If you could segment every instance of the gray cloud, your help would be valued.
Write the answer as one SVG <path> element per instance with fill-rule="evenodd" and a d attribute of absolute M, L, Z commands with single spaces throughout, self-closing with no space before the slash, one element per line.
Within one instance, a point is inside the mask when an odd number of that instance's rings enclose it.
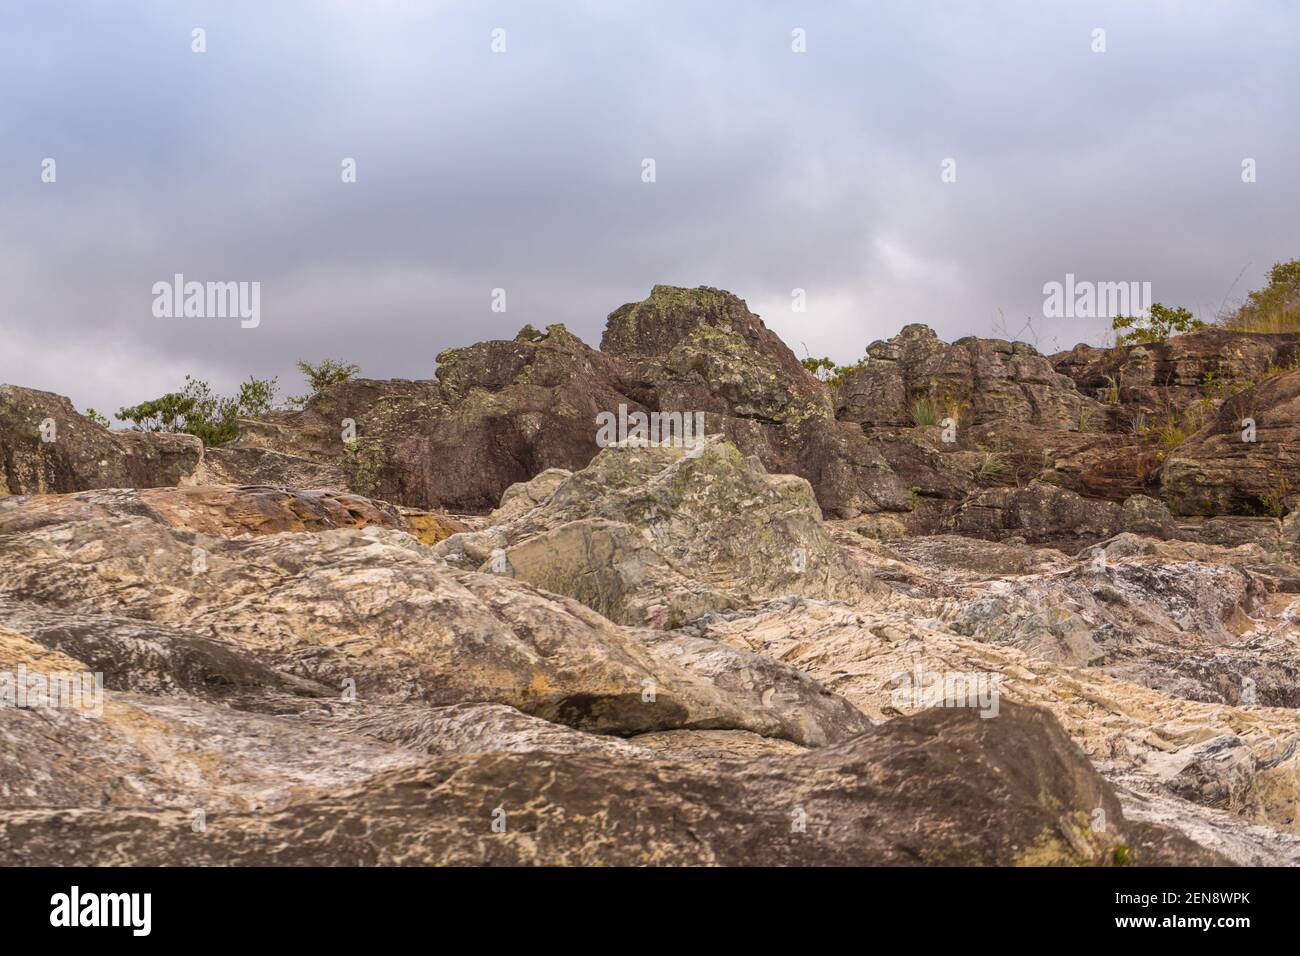
<path fill-rule="evenodd" d="M 359 362 L 370 376 L 429 377 L 439 349 L 560 321 L 594 344 L 608 312 L 660 282 L 722 286 L 741 294 L 792 347 L 849 361 L 908 321 L 926 321 L 947 337 L 1021 330 L 1046 350 L 1104 338 L 1107 321 L 1042 319 L 1042 285 L 1070 273 L 1094 280 L 1150 280 L 1156 299 L 1209 313 L 1258 284 L 1273 260 L 1295 257 L 1297 135 L 1292 94 L 1300 85 L 1300 11 L 1287 2 L 1096 4 L 909 2 L 849 4 L 278 2 L 80 4 L 52 1 L 12 9 L 0 40 L 0 196 L 1 380 L 51 389 L 109 411 L 177 386 L 188 371 L 229 390 L 244 376 L 277 374 L 295 392 L 294 359 L 336 356 Z M 191 279 L 261 281 L 263 323 L 154 319 L 150 287 L 179 271 Z M 190 53 L 191 28 L 207 29 L 208 53 Z M 340 183 L 342 158 L 357 158 L 359 182 Z M 40 161 L 58 160 L 58 184 L 40 183 Z M 1242 157 L 1258 160 L 1258 183 L 1240 182 Z M 508 313 L 489 311 L 492 288 L 508 290 Z M 492 28 L 506 28 L 508 52 L 490 53 Z M 808 53 L 790 52 L 792 28 L 807 30 Z M 790 311 L 792 288 L 807 289 L 808 313 Z M 957 159 L 957 183 L 939 181 L 944 157 Z M 658 182 L 641 183 L 641 159 L 656 159 Z M 1093 28 L 1106 29 L 1107 53 L 1090 52 Z"/>

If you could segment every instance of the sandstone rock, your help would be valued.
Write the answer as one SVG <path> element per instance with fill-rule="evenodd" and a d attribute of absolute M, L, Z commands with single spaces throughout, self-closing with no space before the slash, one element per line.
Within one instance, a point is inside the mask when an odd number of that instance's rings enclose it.
<path fill-rule="evenodd" d="M 1145 346 L 1124 346 L 1114 349 L 1099 349 L 1081 345 L 1071 351 L 1050 357 L 1055 370 L 1072 379 L 1080 391 L 1101 399 L 1108 391 L 1131 409 L 1153 415 L 1170 407 L 1181 409 L 1206 395 L 1207 378 L 1228 385 L 1258 381 L 1270 367 L 1286 365 L 1300 347 L 1300 333 L 1242 333 L 1209 327 Z"/>
<path fill-rule="evenodd" d="M 572 476 L 572 472 L 564 469 L 552 468 L 544 471 L 528 481 L 514 484 L 508 487 L 502 495 L 499 507 L 490 513 L 485 521 L 488 526 L 500 525 L 521 516 L 546 501 L 565 480 Z"/>
<path fill-rule="evenodd" d="M 1000 421 L 1031 423 L 1061 430 L 1077 429 L 1082 408 L 1097 404 L 1078 395 L 1073 382 L 1053 368 L 1051 362 L 1026 343 L 970 337 L 951 344 L 942 343 L 927 326 L 909 324 L 893 340 L 872 343 L 867 350 L 869 360 L 863 368 L 848 373 L 836 399 L 839 419 L 859 423 L 867 430 L 907 427 L 926 423 L 917 418 L 922 405 L 927 415 L 936 419 L 952 416 L 965 428 Z"/>
<path fill-rule="evenodd" d="M 1016 534 L 1029 542 L 1070 551 L 1109 537 L 1120 529 L 1122 522 L 1122 508 L 1112 502 L 1086 499 L 1071 491 L 1036 480 L 1023 488 L 994 488 L 980 493 L 966 500 L 949 520 L 951 529 L 959 533 L 996 539 Z"/>
<path fill-rule="evenodd" d="M 348 488 L 348 479 L 340 465 L 257 447 L 249 447 L 227 444 L 204 449 L 202 460 L 195 472 L 183 482 L 189 484 L 244 485 L 248 484 L 317 489 L 346 492 Z"/>
<path fill-rule="evenodd" d="M 1214 419 L 1171 453 L 1161 472 L 1162 493 L 1175 513 L 1188 515 L 1271 514 L 1278 519 L 1300 505 L 1300 368 L 1274 377 L 1225 401 Z M 1256 442 L 1243 441 L 1243 420 L 1254 420 Z"/>
<path fill-rule="evenodd" d="M 177 485 L 193 473 L 202 455 L 201 440 L 191 435 L 110 431 L 79 415 L 67 399 L 52 393 L 6 385 L 0 386 L 0 495 L 39 494 L 116 487 L 151 487 Z M 42 422 L 51 422 L 50 441 L 42 440 Z"/>
<path fill-rule="evenodd" d="M 0 500 L 0 530 L 11 531 L 73 521 L 138 515 L 178 530 L 223 537 L 251 534 L 259 535 L 290 531 L 319 531 L 334 528 L 359 528 L 369 526 L 405 529 L 406 523 L 394 506 L 350 494 L 327 491 L 302 491 L 260 486 L 236 487 L 210 485 L 171 488 L 98 490 L 64 495 L 47 495 Z"/>
<path fill-rule="evenodd" d="M 819 699 L 795 690 L 803 720 L 785 720 L 761 693 L 733 694 L 653 653 L 643 640 L 577 604 L 498 576 L 448 570 L 407 534 L 377 527 L 229 540 L 177 529 L 148 518 L 73 514 L 60 523 L 19 521 L 14 531 L 0 524 L 0 599 L 18 607 L 7 615 L 11 626 L 30 639 L 94 659 L 112 688 L 130 687 L 136 670 L 153 674 L 150 687 L 224 687 L 254 698 L 258 690 L 323 694 L 353 687 L 359 700 L 440 704 L 495 701 L 556 722 L 607 734 L 680 728 L 735 729 L 790 735 L 798 743 L 837 738 L 855 727 L 840 701 L 809 707 Z M 798 675 L 786 673 L 785 684 L 768 675 L 782 701 L 785 685 L 803 687 Z"/>
<path fill-rule="evenodd" d="M 499 570 L 553 592 L 569 595 L 621 623 L 672 628 L 714 610 L 787 594 L 850 598 L 867 593 L 871 584 L 854 573 L 820 523 L 820 513 L 808 482 L 794 476 L 769 476 L 756 459 L 744 457 L 733 445 L 714 435 L 692 451 L 662 446 L 622 446 L 603 450 L 588 467 L 561 481 L 543 503 L 504 526 L 476 537 L 499 536 Z M 449 554 L 477 542 L 457 535 L 440 544 L 438 553 Z"/>
<path fill-rule="evenodd" d="M 1124 501 L 1121 512 L 1120 523 L 1124 531 L 1134 534 L 1165 539 L 1178 536 L 1178 524 L 1163 503 L 1153 498 L 1142 495 L 1133 495 Z"/>
<path fill-rule="evenodd" d="M 1049 715 L 1010 705 L 997 720 L 983 720 L 970 711 L 936 709 L 913 719 L 894 721 L 835 747 L 735 764 L 612 760 L 605 754 L 498 753 L 440 757 L 436 762 L 379 773 L 359 786 L 269 813 L 213 813 L 203 839 L 194 839 L 187 815 L 176 811 L 58 810 L 0 812 L 0 851 L 6 864 L 110 863 L 367 864 L 750 864 L 1109 864 L 1123 845 L 1139 863 L 1223 862 L 1170 830 L 1126 821 L 1118 800 Z M 1087 824 L 1097 807 L 1105 809 L 1110 828 L 1102 835 Z M 507 823 L 503 834 L 490 826 L 498 809 Z"/>

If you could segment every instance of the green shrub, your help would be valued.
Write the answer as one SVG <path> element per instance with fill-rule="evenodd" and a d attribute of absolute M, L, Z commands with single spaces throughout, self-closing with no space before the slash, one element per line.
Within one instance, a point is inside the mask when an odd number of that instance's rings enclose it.
<path fill-rule="evenodd" d="M 240 385 L 238 396 L 233 398 L 223 397 L 213 392 L 207 383 L 187 375 L 181 391 L 168 393 L 156 399 L 120 409 L 116 417 L 122 421 L 130 422 L 136 430 L 150 432 L 176 432 L 192 434 L 200 438 L 204 445 L 216 445 L 233 439 L 238 433 L 237 418 L 263 415 L 273 406 L 276 389 L 276 379 L 260 380 L 252 378 Z"/>
<path fill-rule="evenodd" d="M 1269 332 L 1300 331 L 1300 258 L 1276 263 L 1270 268 L 1268 285 L 1264 288 L 1249 293 L 1246 301 L 1235 312 L 1223 318 L 1223 324 L 1228 328 L 1238 331 Z"/>
<path fill-rule="evenodd" d="M 109 428 L 110 424 L 109 419 L 93 408 L 88 407 L 84 413 L 86 417 L 94 423 L 104 428 Z"/>
<path fill-rule="evenodd" d="M 303 406 L 313 397 L 328 387 L 352 380 L 360 373 L 360 367 L 353 363 L 347 363 L 330 359 L 325 359 L 314 365 L 304 360 L 299 360 L 296 365 L 306 379 L 311 391 L 307 395 L 288 398 L 289 404 L 299 407 Z"/>
<path fill-rule="evenodd" d="M 1148 316 L 1117 316 L 1112 323 L 1112 329 L 1120 333 L 1116 340 L 1116 345 L 1138 345 L 1162 342 L 1173 336 L 1207 327 L 1205 323 L 1196 319 L 1188 309 L 1181 307 L 1170 308 L 1158 303 L 1153 303 Z"/>

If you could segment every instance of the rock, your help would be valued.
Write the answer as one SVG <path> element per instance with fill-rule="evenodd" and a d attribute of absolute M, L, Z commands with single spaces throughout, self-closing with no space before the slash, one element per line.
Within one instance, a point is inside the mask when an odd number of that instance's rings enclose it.
<path fill-rule="evenodd" d="M 794 474 L 809 480 L 824 511 L 846 518 L 865 512 L 905 510 L 907 491 L 878 452 L 868 447 L 859 430 L 836 421 L 828 388 L 804 369 L 793 352 L 731 293 L 711 288 L 686 289 L 660 285 L 643 302 L 626 304 L 609 315 L 601 350 L 621 361 L 631 397 L 645 405 L 663 410 L 705 411 L 709 431 L 722 433 L 746 454 L 756 455 L 770 472 Z"/>
<path fill-rule="evenodd" d="M 1168 456 L 1161 473 L 1162 494 L 1174 512 L 1181 515 L 1270 515 L 1279 518 L 1295 510 L 1300 502 L 1300 368 L 1274 377 L 1225 401 L 1214 418 Z M 1255 421 L 1255 442 L 1243 441 L 1243 420 Z"/>
<path fill-rule="evenodd" d="M 1191 748 L 1183 756 L 1187 763 L 1167 784 L 1171 792 L 1199 804 L 1225 809 L 1240 807 L 1246 803 L 1255 773 L 1256 761 L 1252 752 L 1238 736 L 1222 735 Z"/>
<path fill-rule="evenodd" d="M 360 864 L 724 865 L 877 864 L 1111 864 L 1122 846 L 1140 863 L 1211 863 L 1224 861 L 1165 828 L 1127 822 L 1115 795 L 1048 714 L 1011 705 L 995 720 L 983 720 L 971 711 L 939 709 L 885 725 L 837 746 L 743 763 L 625 761 L 600 753 L 504 753 L 453 755 L 375 775 L 357 786 L 267 813 L 215 813 L 202 840 L 195 840 L 183 811 L 59 810 L 0 811 L 0 860 L 8 865 L 107 864 Z M 1109 829 L 1101 834 L 1088 825 L 1097 807 L 1104 809 Z"/>
<path fill-rule="evenodd" d="M 551 467 L 528 481 L 514 484 L 508 487 L 502 495 L 499 507 L 490 513 L 485 521 L 488 526 L 496 526 L 522 516 L 547 500 L 563 482 L 572 476 L 572 471 Z"/>
<path fill-rule="evenodd" d="M 588 467 L 562 480 L 543 503 L 509 523 L 477 537 L 500 536 L 500 571 L 544 589 L 571 596 L 618 623 L 675 628 L 710 611 L 789 594 L 847 598 L 869 592 L 871 585 L 856 574 L 821 525 L 819 510 L 808 482 L 794 476 L 769 476 L 756 459 L 747 457 L 723 438 L 714 435 L 693 451 L 661 446 L 605 448 Z M 475 541 L 457 535 L 438 546 L 441 555 L 474 546 Z"/>
<path fill-rule="evenodd" d="M 350 494 L 327 491 L 300 491 L 268 487 L 235 487 L 210 485 L 172 488 L 98 490 L 65 495 L 47 495 L 0 500 L 0 530 L 9 531 L 97 518 L 140 516 L 178 530 L 223 537 L 249 534 L 260 535 L 291 531 L 320 531 L 333 528 L 360 528 L 370 526 L 405 529 L 408 524 L 395 506 Z"/>
<path fill-rule="evenodd" d="M 1120 524 L 1124 531 L 1134 534 L 1165 539 L 1178 537 L 1178 524 L 1162 502 L 1144 495 L 1133 495 L 1125 500 L 1122 506 Z"/>
<path fill-rule="evenodd" d="M 854 523 L 854 530 L 859 534 L 865 537 L 882 541 L 893 541 L 907 537 L 908 533 L 905 524 L 897 518 L 886 515 L 878 515 L 864 518 Z"/>
<path fill-rule="evenodd" d="M 204 449 L 202 460 L 197 470 L 184 482 L 193 484 L 240 485 L 248 484 L 317 489 L 344 492 L 348 491 L 348 479 L 340 465 L 257 447 L 246 447 L 228 444 Z"/>
<path fill-rule="evenodd" d="M 1142 411 L 1150 418 L 1169 408 L 1180 410 L 1205 397 L 1214 383 L 1230 386 L 1259 381 L 1269 368 L 1286 365 L 1300 347 L 1300 333 L 1244 333 L 1209 327 L 1145 346 L 1123 346 L 1113 349 L 1099 349 L 1081 345 L 1071 351 L 1050 357 L 1055 370 L 1072 379 L 1080 392 L 1103 400 L 1108 392 L 1132 412 Z"/>
<path fill-rule="evenodd" d="M 51 393 L 4 384 L 0 388 L 0 495 L 43 494 L 115 487 L 155 487 L 177 485 L 193 473 L 204 451 L 198 437 L 180 434 L 109 431 L 79 414 L 66 398 Z"/>
<path fill-rule="evenodd" d="M 995 488 L 984 491 L 966 500 L 949 520 L 950 529 L 962 534 L 997 539 L 1015 533 L 1026 541 L 1071 552 L 1117 533 L 1122 524 L 1122 508 L 1112 502 L 1090 500 L 1066 489 L 1035 480 L 1023 488 Z"/>
<path fill-rule="evenodd" d="M 894 339 L 872 343 L 867 350 L 869 360 L 864 367 L 847 374 L 837 396 L 837 415 L 841 420 L 860 423 L 865 430 L 907 428 L 950 417 L 959 422 L 961 429 L 997 422 L 1031 423 L 1061 430 L 1077 429 L 1082 407 L 1096 405 L 1078 394 L 1072 381 L 1027 343 L 969 337 L 949 345 L 941 342 L 926 325 L 907 325 Z"/>
<path fill-rule="evenodd" d="M 96 661 L 110 688 L 129 687 L 137 662 L 147 660 L 151 687 L 226 687 L 254 699 L 258 692 L 338 693 L 349 688 L 363 701 L 440 705 L 496 701 L 554 722 L 604 733 L 629 734 L 662 729 L 732 729 L 791 734 L 798 744 L 847 732 L 842 702 L 825 704 L 820 718 L 807 706 L 819 698 L 802 696 L 804 721 L 784 720 L 760 694 L 734 695 L 654 654 L 644 641 L 578 604 L 499 576 L 451 571 L 405 533 L 378 527 L 227 539 L 177 529 L 148 517 L 105 517 L 92 513 L 72 513 L 62 521 L 0 523 L 0 599 L 14 605 L 9 625 L 27 637 Z M 73 628 L 67 615 L 96 623 Z M 804 686 L 791 672 L 791 686 Z"/>

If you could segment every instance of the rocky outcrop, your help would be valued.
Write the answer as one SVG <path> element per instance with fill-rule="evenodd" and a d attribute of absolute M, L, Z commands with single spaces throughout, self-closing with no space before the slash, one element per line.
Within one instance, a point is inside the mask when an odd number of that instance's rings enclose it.
<path fill-rule="evenodd" d="M 570 596 L 619 623 L 675 628 L 711 611 L 740 608 L 758 601 L 788 595 L 851 599 L 867 593 L 872 586 L 849 565 L 821 526 L 821 515 L 809 484 L 796 476 L 769 476 L 755 457 L 746 457 L 722 436 L 711 436 L 692 449 L 627 444 L 602 450 L 589 467 L 562 479 L 552 474 L 536 480 L 554 488 L 539 504 L 504 524 L 448 539 L 439 545 L 439 554 Z M 539 489 L 508 490 L 505 503 L 543 498 Z"/>
<path fill-rule="evenodd" d="M 437 382 L 355 380 L 330 387 L 312 398 L 303 411 L 274 413 L 264 421 L 241 422 L 241 437 L 221 450 L 242 449 L 256 469 L 275 468 L 287 456 L 337 470 L 349 490 L 414 508 L 482 513 L 496 506 L 503 490 L 548 468 L 583 468 L 596 452 L 596 413 L 630 401 L 618 388 L 618 372 L 612 360 L 589 348 L 557 324 L 543 333 L 527 328 L 511 341 L 487 342 L 438 354 Z"/>
<path fill-rule="evenodd" d="M 194 838 L 190 814 L 181 811 L 57 810 L 0 813 L 4 864 L 284 864 L 549 865 L 864 865 L 1023 865 L 1222 862 L 1220 857 L 1163 828 L 1126 821 L 1117 797 L 1047 714 L 1013 706 L 997 721 L 984 721 L 971 711 L 939 710 L 884 725 L 835 747 L 742 763 L 619 760 L 603 753 L 497 753 L 453 756 L 377 774 L 356 787 L 268 813 L 214 813 L 201 840 Z M 1099 808 L 1109 822 L 1104 832 L 1089 825 Z M 74 848 L 66 837 L 71 825 L 80 836 Z"/>
<path fill-rule="evenodd" d="M 998 488 L 984 491 L 963 502 L 951 520 L 951 530 L 961 534 L 998 539 L 1017 536 L 1026 542 L 1071 551 L 1118 533 L 1121 526 L 1122 508 L 1113 502 L 1089 500 L 1065 489 L 1036 480 L 1024 488 Z"/>
<path fill-rule="evenodd" d="M 37 390 L 2 384 L 0 388 L 0 495 L 40 494 L 120 487 L 153 487 L 179 484 L 194 472 L 202 455 L 202 443 L 191 435 L 111 431 L 80 415 L 65 397 Z"/>
<path fill-rule="evenodd" d="M 347 528 L 380 527 L 407 531 L 428 545 L 466 530 L 464 525 L 444 515 L 409 510 L 349 493 L 256 486 L 184 486 L 174 488 L 101 490 L 62 495 L 23 496 L 0 499 L 0 526 L 11 532 L 89 519 L 140 516 L 177 530 L 222 537 Z"/>
<path fill-rule="evenodd" d="M 1170 338 L 1163 342 L 1103 349 L 1084 345 L 1050 357 L 1056 371 L 1070 378 L 1082 393 L 1153 417 L 1170 408 L 1181 409 L 1217 392 L 1259 381 L 1270 369 L 1293 363 L 1300 352 L 1300 333 L 1239 333 L 1213 327 Z"/>
<path fill-rule="evenodd" d="M 832 385 L 817 380 L 741 300 L 721 290 L 663 287 L 612 313 L 599 351 L 557 326 L 441 353 L 436 381 L 347 381 L 316 394 L 303 409 L 241 422 L 237 441 L 203 450 L 193 438 L 101 430 L 56 396 L 7 387 L 0 397 L 0 650 L 0 858 L 13 862 L 100 863 L 970 864 L 1300 863 L 1300 512 L 1295 492 L 1299 337 L 1204 331 L 1156 345 L 1042 355 L 1025 343 L 969 338 L 948 345 L 923 326 L 909 326 Z M 700 412 L 705 437 L 677 443 L 596 434 L 598 413 Z M 102 679 L 102 692 L 68 699 L 62 676 Z M 1256 442 L 1239 447 L 1241 417 L 1256 419 Z"/>
<path fill-rule="evenodd" d="M 723 692 L 712 683 L 656 654 L 652 645 L 582 606 L 499 576 L 449 570 L 407 534 L 378 527 L 230 539 L 184 530 L 155 516 L 104 516 L 76 501 L 69 514 L 50 509 L 34 518 L 19 507 L 0 512 L 0 601 L 8 602 L 8 626 L 36 642 L 97 664 L 109 688 L 139 689 L 130 661 L 149 661 L 149 685 L 206 688 L 247 697 L 290 689 L 313 697 L 349 693 L 364 701 L 442 705 L 472 701 L 505 703 L 548 720 L 606 734 L 681 728 L 738 729 L 789 736 L 799 743 L 831 741 L 866 724 L 834 698 L 816 706 L 797 674 L 773 672 L 743 695 Z M 801 706 L 801 721 L 783 721 L 770 705 L 787 697 L 786 683 Z"/>
<path fill-rule="evenodd" d="M 858 424 L 869 432 L 925 425 L 949 416 L 966 428 L 995 423 L 1033 424 L 1059 430 L 1078 429 L 1083 408 L 1096 409 L 1097 403 L 1079 394 L 1072 380 L 1055 370 L 1051 362 L 1027 343 L 969 337 L 950 344 L 941 342 L 926 325 L 908 325 L 893 339 L 869 344 L 865 366 L 847 373 L 835 399 L 838 418 Z"/>
<path fill-rule="evenodd" d="M 1259 514 L 1280 518 L 1300 507 L 1300 368 L 1277 376 L 1225 400 L 1214 418 L 1170 454 L 1161 471 L 1162 491 L 1176 513 L 1190 515 Z"/>

